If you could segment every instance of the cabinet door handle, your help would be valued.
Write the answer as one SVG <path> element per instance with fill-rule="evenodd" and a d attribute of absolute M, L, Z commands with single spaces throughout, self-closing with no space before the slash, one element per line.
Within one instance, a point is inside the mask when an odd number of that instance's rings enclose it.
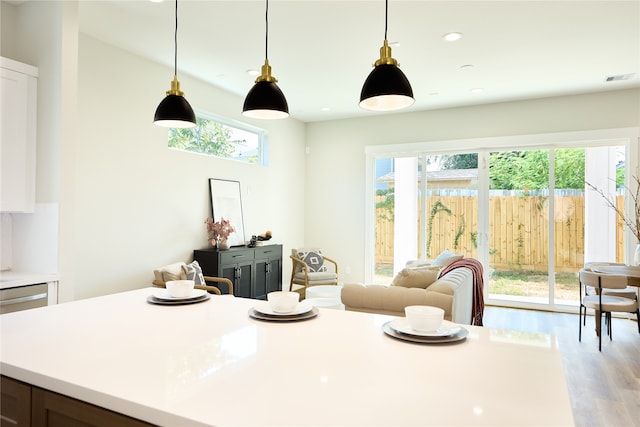
<path fill-rule="evenodd" d="M 38 294 L 32 295 L 16 298 L 4 300 L 0 300 L 0 306 L 4 306 L 22 303 L 32 301 L 38 300 L 42 299 L 47 298 L 47 293 L 40 293 L 42 294 Z"/>

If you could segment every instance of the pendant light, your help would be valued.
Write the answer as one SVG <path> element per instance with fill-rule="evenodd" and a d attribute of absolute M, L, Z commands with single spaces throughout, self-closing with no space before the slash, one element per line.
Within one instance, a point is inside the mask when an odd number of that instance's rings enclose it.
<path fill-rule="evenodd" d="M 367 78 L 362 88 L 359 106 L 365 109 L 375 111 L 391 111 L 401 109 L 412 105 L 415 101 L 410 83 L 405 75 L 398 67 L 398 61 L 391 56 L 391 49 L 388 44 L 387 35 L 388 7 L 388 0 L 385 0 L 385 28 L 383 45 L 380 49 L 380 58 L 374 63 L 374 68 Z"/>
<path fill-rule="evenodd" d="M 180 84 L 177 78 L 177 38 L 178 16 L 177 18 L 178 1 L 175 1 L 175 20 L 174 43 L 174 77 L 171 83 L 171 89 L 166 92 L 166 96 L 157 107 L 154 117 L 154 124 L 165 127 L 176 128 L 188 128 L 196 126 L 196 118 L 193 110 L 188 102 L 184 97 L 184 93 L 180 89 Z"/>
<path fill-rule="evenodd" d="M 277 79 L 271 75 L 271 67 L 268 61 L 268 0 L 266 0 L 266 4 L 265 21 L 266 25 L 265 38 L 265 62 L 261 70 L 261 75 L 256 78 L 254 85 L 247 95 L 244 102 L 242 114 L 247 117 L 261 119 L 278 119 L 285 118 L 289 116 L 287 100 L 277 84 Z"/>

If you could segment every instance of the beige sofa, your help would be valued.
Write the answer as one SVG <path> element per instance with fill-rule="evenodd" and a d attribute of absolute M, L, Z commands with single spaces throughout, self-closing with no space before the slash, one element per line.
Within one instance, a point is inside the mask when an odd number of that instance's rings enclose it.
<path fill-rule="evenodd" d="M 410 305 L 428 305 L 440 307 L 445 310 L 445 319 L 462 324 L 471 324 L 473 297 L 473 272 L 469 268 L 461 267 L 452 270 L 431 283 L 428 274 L 423 272 L 424 278 L 424 286 L 420 286 L 419 280 L 416 276 L 409 287 L 393 283 L 389 286 L 377 285 L 345 284 L 342 290 L 341 297 L 346 310 L 404 316 L 404 307 Z M 414 269 L 406 269 L 402 271 L 410 275 L 415 274 Z M 437 278 L 438 269 L 432 270 Z"/>

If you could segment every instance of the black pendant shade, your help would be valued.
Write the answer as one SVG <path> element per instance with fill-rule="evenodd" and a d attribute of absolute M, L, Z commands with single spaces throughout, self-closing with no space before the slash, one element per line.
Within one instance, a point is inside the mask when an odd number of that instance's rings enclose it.
<path fill-rule="evenodd" d="M 243 115 L 248 117 L 262 119 L 276 119 L 288 117 L 288 103 L 282 91 L 275 82 L 264 81 L 260 81 L 255 83 L 247 95 L 244 102 L 243 109 Z"/>
<path fill-rule="evenodd" d="M 161 102 L 156 109 L 154 117 L 154 124 L 165 127 L 176 128 L 187 128 L 196 126 L 196 117 L 193 110 L 188 102 L 183 96 L 180 95 L 168 94 Z"/>
<path fill-rule="evenodd" d="M 368 76 L 361 91 L 360 102 L 361 107 L 369 110 L 378 111 L 390 111 L 400 109 L 409 106 L 415 102 L 412 89 L 409 81 L 405 75 L 396 65 L 388 64 L 382 64 L 375 67 Z"/>

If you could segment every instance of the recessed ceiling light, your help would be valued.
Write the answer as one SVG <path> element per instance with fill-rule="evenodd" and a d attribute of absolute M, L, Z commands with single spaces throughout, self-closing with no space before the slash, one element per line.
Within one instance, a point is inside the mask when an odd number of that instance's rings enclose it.
<path fill-rule="evenodd" d="M 458 32 L 450 32 L 452 33 L 447 33 L 442 36 L 442 38 L 446 41 L 450 41 L 450 42 L 459 40 L 460 39 L 463 37 L 463 34 Z"/>
<path fill-rule="evenodd" d="M 474 66 L 470 64 L 465 64 L 460 67 L 461 70 L 469 70 L 473 68 Z"/>
<path fill-rule="evenodd" d="M 255 69 L 250 69 L 246 70 L 246 73 L 251 76 L 258 76 L 260 75 L 260 71 Z"/>
<path fill-rule="evenodd" d="M 330 108 L 328 107 L 322 107 L 320 110 L 324 112 L 329 111 L 330 111 Z"/>
<path fill-rule="evenodd" d="M 479 93 L 483 92 L 484 89 L 482 88 L 474 88 L 469 91 L 472 93 Z"/>
<path fill-rule="evenodd" d="M 164 0 L 148 0 L 154 3 L 160 3 Z"/>

